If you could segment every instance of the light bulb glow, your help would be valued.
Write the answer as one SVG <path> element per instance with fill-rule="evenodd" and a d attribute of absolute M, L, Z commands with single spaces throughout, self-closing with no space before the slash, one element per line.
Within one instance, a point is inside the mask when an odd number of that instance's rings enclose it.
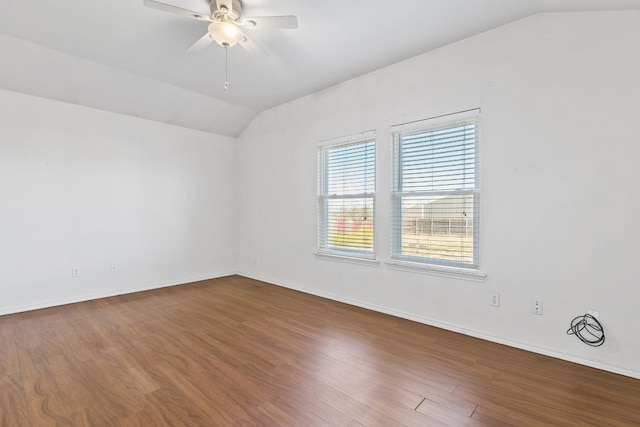
<path fill-rule="evenodd" d="M 217 21 L 219 22 L 214 22 L 209 25 L 208 30 L 210 34 L 219 45 L 226 47 L 230 47 L 242 40 L 244 36 L 240 28 L 232 23 L 224 21 Z"/>

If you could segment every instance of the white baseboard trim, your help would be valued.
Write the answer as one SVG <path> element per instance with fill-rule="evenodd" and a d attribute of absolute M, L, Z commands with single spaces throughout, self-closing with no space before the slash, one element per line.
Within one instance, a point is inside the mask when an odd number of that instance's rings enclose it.
<path fill-rule="evenodd" d="M 129 294 L 167 287 L 176 286 L 207 280 L 236 275 L 236 272 L 229 272 L 216 274 L 212 276 L 198 277 L 180 280 L 179 282 L 161 283 L 139 288 L 126 289 L 122 289 L 111 292 L 85 295 L 59 300 L 47 301 L 40 303 L 26 305 L 22 306 L 0 309 L 0 316 L 54 307 L 93 300 L 121 295 Z"/>
<path fill-rule="evenodd" d="M 65 299 L 7 308 L 0 310 L 0 316 L 70 304 L 110 297 L 187 284 L 205 280 L 209 280 L 236 275 L 241 276 L 328 299 L 409 320 L 446 330 L 501 344 L 535 353 L 626 376 L 640 380 L 640 372 L 613 365 L 581 358 L 573 355 L 558 352 L 553 350 L 515 341 L 502 339 L 480 331 L 472 330 L 455 325 L 390 309 L 365 302 L 351 299 L 329 293 L 322 292 L 312 289 L 243 272 L 226 272 L 204 277 L 196 277 L 169 283 L 160 283 L 145 287 L 119 290 L 105 293 L 86 295 Z"/>
<path fill-rule="evenodd" d="M 558 352 L 551 349 L 534 346 L 528 344 L 515 341 L 507 340 L 487 334 L 483 332 L 463 328 L 456 325 L 438 321 L 424 317 L 401 312 L 378 306 L 368 303 L 314 290 L 308 288 L 266 278 L 237 271 L 237 275 L 317 296 L 362 308 L 391 315 L 446 330 L 497 343 L 531 352 L 614 373 L 637 379 L 640 379 L 640 372 L 613 365 L 590 360 L 567 354 Z"/>

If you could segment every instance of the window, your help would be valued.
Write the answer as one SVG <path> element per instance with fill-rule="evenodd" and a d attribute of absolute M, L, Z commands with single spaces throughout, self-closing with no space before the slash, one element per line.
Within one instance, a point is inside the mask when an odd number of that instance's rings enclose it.
<path fill-rule="evenodd" d="M 374 258 L 374 205 L 375 183 L 375 137 L 371 132 L 362 136 L 343 142 L 320 147 L 318 158 L 318 230 L 319 252 L 354 257 Z"/>
<path fill-rule="evenodd" d="M 478 210 L 479 202 L 478 169 L 479 111 L 475 110 L 470 114 L 451 116 L 392 127 L 394 144 L 392 205 L 393 209 L 392 257 L 401 260 L 458 267 L 478 268 Z"/>

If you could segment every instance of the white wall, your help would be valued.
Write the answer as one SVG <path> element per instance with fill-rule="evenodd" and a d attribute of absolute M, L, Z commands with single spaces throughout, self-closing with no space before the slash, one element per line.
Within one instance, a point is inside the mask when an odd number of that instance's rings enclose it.
<path fill-rule="evenodd" d="M 640 200 L 637 196 L 637 166 L 640 153 L 637 125 L 640 108 L 640 12 L 539 14 L 420 56 L 262 113 L 240 136 L 237 154 L 238 270 L 244 275 L 536 351 L 640 378 L 640 337 L 634 320 L 640 298 L 640 278 L 637 272 L 640 235 Z M 481 269 L 488 274 L 483 283 L 389 269 L 385 263 L 372 267 L 316 259 L 316 149 L 318 141 L 372 129 L 378 131 L 377 208 L 377 256 L 382 261 L 389 260 L 390 236 L 390 125 L 481 107 Z M 602 348 L 592 348 L 565 334 L 572 318 L 589 308 L 598 309 L 608 338 Z M 530 313 L 533 299 L 544 300 L 544 315 L 536 316 Z M 499 309 L 488 305 L 490 291 L 502 294 Z"/>
<path fill-rule="evenodd" d="M 0 90 L 0 314 L 230 274 L 235 271 L 233 198 L 234 139 L 46 99 Z M 71 267 L 80 267 L 80 277 L 71 278 Z M 112 262 L 119 270 L 111 273 Z"/>

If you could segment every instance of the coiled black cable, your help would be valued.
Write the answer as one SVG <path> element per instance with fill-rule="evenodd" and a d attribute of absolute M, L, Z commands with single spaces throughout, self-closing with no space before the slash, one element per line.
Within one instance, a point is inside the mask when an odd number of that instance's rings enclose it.
<path fill-rule="evenodd" d="M 567 335 L 575 335 L 584 343 L 590 346 L 597 347 L 602 345 L 605 341 L 604 329 L 598 320 L 590 314 L 586 314 L 584 315 L 575 317 L 571 322 L 571 326 L 567 331 Z"/>

